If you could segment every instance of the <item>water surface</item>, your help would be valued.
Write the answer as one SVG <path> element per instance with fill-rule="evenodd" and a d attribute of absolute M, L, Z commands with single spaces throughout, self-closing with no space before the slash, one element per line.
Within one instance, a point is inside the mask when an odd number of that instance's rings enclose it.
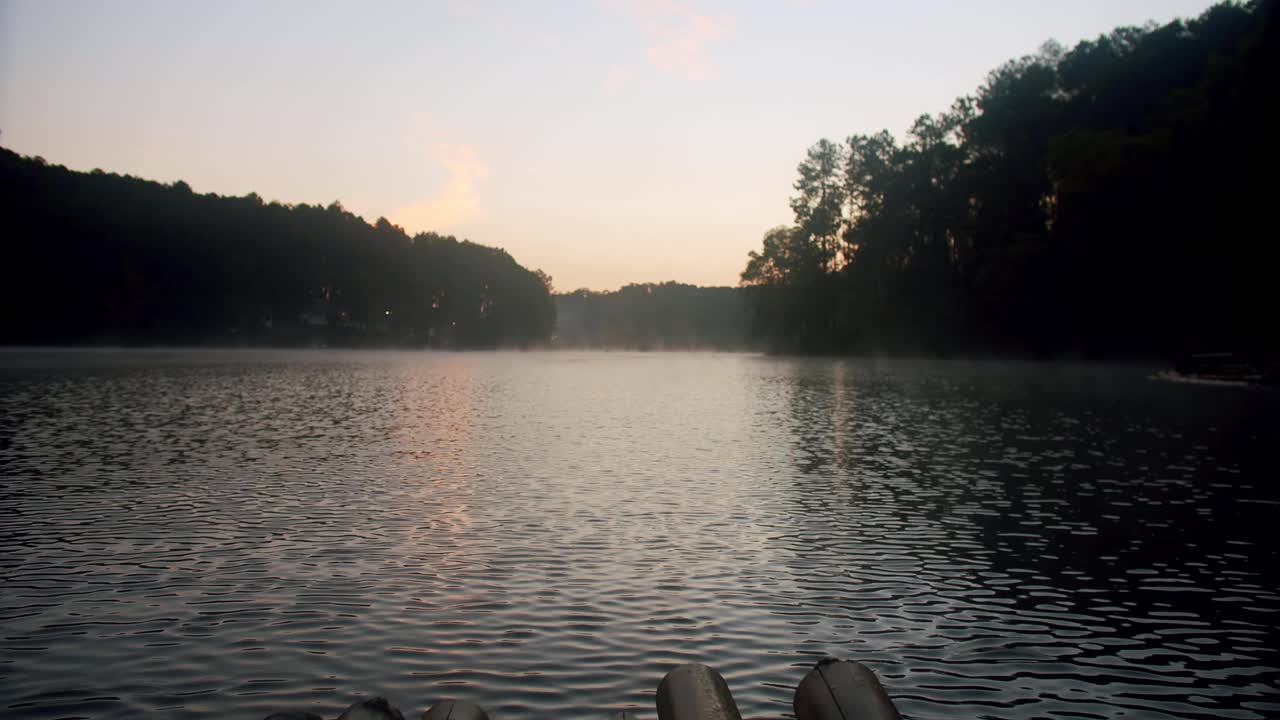
<path fill-rule="evenodd" d="M 676 663 L 702 660 L 721 669 L 749 718 L 788 717 L 792 687 L 815 660 L 830 654 L 868 662 L 910 718 L 1259 718 L 1280 716 L 1280 645 L 1275 540 L 1280 504 L 1276 393 L 1162 384 L 1133 368 L 787 359 L 713 354 L 416 354 L 324 352 L 0 352 L 0 705 L 6 718 L 261 717 L 285 705 L 333 714 L 359 693 L 382 694 L 416 713 L 444 695 L 473 699 L 505 719 L 598 718 L 623 707 L 651 719 L 656 681 Z"/>

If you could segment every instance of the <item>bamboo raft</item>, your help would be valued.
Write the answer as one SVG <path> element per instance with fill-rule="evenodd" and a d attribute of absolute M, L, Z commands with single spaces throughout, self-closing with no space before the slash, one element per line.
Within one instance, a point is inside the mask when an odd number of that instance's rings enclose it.
<path fill-rule="evenodd" d="M 797 720 L 900 720 L 900 714 L 873 672 L 859 663 L 828 658 L 821 661 L 801 680 L 793 695 L 793 709 Z M 706 665 L 691 663 L 676 668 L 664 676 L 657 689 L 656 708 L 659 720 L 743 720 L 727 684 L 720 674 Z M 435 703 L 421 716 L 422 720 L 491 720 L 491 716 L 480 706 L 464 700 L 444 699 Z M 339 716 L 337 720 L 404 720 L 405 716 L 383 698 L 370 698 L 354 703 Z M 311 712 L 287 711 L 272 714 L 265 720 L 324 720 Z M 634 720 L 633 716 L 626 712 L 615 715 L 615 720 Z"/>

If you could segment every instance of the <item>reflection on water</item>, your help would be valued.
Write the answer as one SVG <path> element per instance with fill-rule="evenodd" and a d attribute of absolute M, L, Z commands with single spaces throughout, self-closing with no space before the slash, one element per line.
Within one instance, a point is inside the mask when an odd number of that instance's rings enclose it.
<path fill-rule="evenodd" d="M 878 670 L 910 718 L 1272 717 L 1280 714 L 1280 653 L 1274 525 L 1278 519 L 1276 394 L 1157 384 L 1136 370 L 780 359 L 728 355 L 9 352 L 0 355 L 0 708 L 21 717 L 262 716 L 283 705 L 335 710 L 360 691 L 385 694 L 403 707 L 422 709 L 442 695 L 478 700 L 503 718 L 593 717 L 624 707 L 651 718 L 655 681 L 674 663 L 700 659 L 722 669 L 747 717 L 788 716 L 791 688 L 816 657 L 829 654 L 864 660 Z"/>

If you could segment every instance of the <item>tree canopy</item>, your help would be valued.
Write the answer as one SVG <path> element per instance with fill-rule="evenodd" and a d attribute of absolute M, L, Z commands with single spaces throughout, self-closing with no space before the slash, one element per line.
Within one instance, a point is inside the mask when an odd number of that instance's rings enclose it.
<path fill-rule="evenodd" d="M 886 132 L 817 142 L 798 166 L 793 225 L 769 230 L 742 272 L 756 330 L 778 348 L 814 351 L 978 351 L 1120 355 L 1166 353 L 1209 348 L 1275 352 L 1279 343 L 1271 283 L 1277 254 L 1266 203 L 1277 163 L 1276 102 L 1280 81 L 1275 0 L 1218 4 L 1193 20 L 1118 29 L 1068 50 L 1054 43 L 995 69 L 973 95 L 960 98 L 945 112 L 919 117 L 901 140 Z"/>
<path fill-rule="evenodd" d="M 4 343 L 231 344 L 306 344 L 486 347 L 545 343 L 554 325 L 554 306 L 544 273 L 524 269 L 505 251 L 427 232 L 411 236 L 383 217 L 371 225 L 334 202 L 327 206 L 265 202 L 256 193 L 236 198 L 195 193 L 181 180 L 170 185 L 97 171 L 80 173 L 0 149 L 0 214 L 4 240 L 3 298 L 7 316 L 0 337 Z"/>

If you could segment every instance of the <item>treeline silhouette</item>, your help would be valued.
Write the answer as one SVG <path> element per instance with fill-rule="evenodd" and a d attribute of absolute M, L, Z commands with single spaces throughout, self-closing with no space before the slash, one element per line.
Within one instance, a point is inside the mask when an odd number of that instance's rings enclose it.
<path fill-rule="evenodd" d="M 505 251 L 431 233 L 411 236 L 382 217 L 372 226 L 337 203 L 327 206 L 265 202 L 254 193 L 241 198 L 195 193 L 181 180 L 170 185 L 98 171 L 79 173 L 0 148 L 0 224 L 6 241 L 0 293 L 6 313 L 0 340 L 8 344 L 217 344 L 487 347 L 541 343 L 549 339 L 555 313 L 547 276 L 521 267 Z"/>
<path fill-rule="evenodd" d="M 597 292 L 584 289 L 556 295 L 557 325 L 554 346 L 561 348 L 606 348 L 640 350 L 738 350 L 750 347 L 746 309 L 741 289 L 726 287 L 700 287 L 672 282 L 627 285 L 614 292 Z"/>
<path fill-rule="evenodd" d="M 770 230 L 742 273 L 756 330 L 776 348 L 807 351 L 1010 352 L 1134 355 L 1218 349 L 1263 353 L 1277 349 L 1275 240 L 1271 207 L 1277 164 L 1277 1 L 1261 0 L 1246 4 L 1220 3 L 1192 21 L 1122 28 L 1067 50 L 1053 43 L 993 71 L 974 95 L 958 99 L 947 112 L 919 117 L 901 143 L 887 132 L 850 137 L 842 143 L 822 140 L 808 150 L 795 183 L 794 225 Z"/>

